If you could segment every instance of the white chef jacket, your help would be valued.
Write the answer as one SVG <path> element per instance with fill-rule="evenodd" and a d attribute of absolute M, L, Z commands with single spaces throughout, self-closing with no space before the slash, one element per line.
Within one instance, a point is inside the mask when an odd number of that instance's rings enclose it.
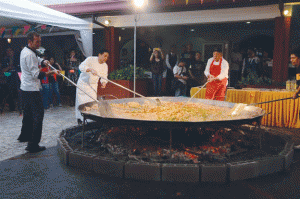
<path fill-rule="evenodd" d="M 20 55 L 20 65 L 22 74 L 21 75 L 21 84 L 20 89 L 23 91 L 40 91 L 41 87 L 40 79 L 38 79 L 38 78 L 40 71 L 39 66 L 42 63 L 43 59 L 37 56 L 36 53 L 27 47 L 24 47 Z"/>
<path fill-rule="evenodd" d="M 222 57 L 221 70 L 220 74 L 216 77 L 217 79 L 221 80 L 225 78 L 228 78 L 229 65 L 227 61 Z M 212 58 L 210 58 L 207 63 L 206 68 L 204 72 L 204 73 L 207 78 L 210 74 L 210 66 L 214 59 Z M 219 65 L 219 62 L 214 62 L 214 65 Z"/>
<path fill-rule="evenodd" d="M 87 96 L 84 92 L 77 88 L 76 91 L 76 95 L 75 108 L 76 118 L 79 119 L 83 120 L 83 118 L 80 113 L 81 112 L 77 108 L 82 104 L 94 101 L 97 99 L 97 90 L 99 77 L 94 75 L 90 72 L 85 71 L 89 68 L 95 70 L 99 76 L 101 76 L 107 79 L 108 73 L 108 67 L 106 63 L 100 64 L 98 60 L 98 57 L 94 56 L 86 58 L 79 66 L 79 71 L 80 69 L 81 73 L 78 80 L 77 85 L 81 88 L 87 93 L 95 99 L 90 98 L 92 97 Z M 100 82 L 103 83 L 107 83 L 107 80 L 101 79 Z"/>

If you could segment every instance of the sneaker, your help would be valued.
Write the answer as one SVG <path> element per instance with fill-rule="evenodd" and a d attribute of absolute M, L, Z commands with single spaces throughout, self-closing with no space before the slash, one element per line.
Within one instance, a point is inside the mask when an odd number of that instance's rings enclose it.
<path fill-rule="evenodd" d="M 294 146 L 294 149 L 300 149 L 300 145 L 296 145 L 298 146 Z"/>
<path fill-rule="evenodd" d="M 30 153 L 34 153 L 46 150 L 46 147 L 42 146 L 38 146 L 38 145 L 34 147 L 32 147 L 28 146 L 24 149 Z"/>

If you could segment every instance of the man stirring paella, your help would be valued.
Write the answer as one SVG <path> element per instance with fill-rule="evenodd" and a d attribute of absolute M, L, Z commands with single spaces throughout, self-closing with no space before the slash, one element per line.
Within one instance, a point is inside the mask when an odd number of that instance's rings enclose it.
<path fill-rule="evenodd" d="M 228 77 L 229 65 L 227 61 L 223 58 L 222 51 L 221 49 L 214 49 L 213 53 L 213 57 L 208 60 L 205 71 L 204 72 L 205 76 L 208 78 L 208 82 L 206 86 L 206 90 L 205 99 L 210 99 L 215 100 L 224 101 L 225 97 L 226 90 L 228 82 Z"/>

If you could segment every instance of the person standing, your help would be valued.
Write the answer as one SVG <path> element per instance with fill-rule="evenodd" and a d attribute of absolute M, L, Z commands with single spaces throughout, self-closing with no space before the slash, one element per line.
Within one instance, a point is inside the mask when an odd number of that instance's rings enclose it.
<path fill-rule="evenodd" d="M 215 100 L 224 101 L 225 97 L 226 90 L 228 82 L 228 77 L 229 65 L 228 63 L 223 57 L 221 49 L 214 49 L 213 53 L 213 57 L 208 60 L 205 71 L 204 72 L 205 76 L 208 78 L 208 82 L 206 86 L 206 90 L 205 99 L 210 99 Z"/>
<path fill-rule="evenodd" d="M 92 56 L 88 57 L 79 65 L 79 69 L 81 72 L 77 84 L 77 86 L 84 90 L 86 93 L 90 95 L 91 96 L 87 96 L 83 91 L 78 88 L 76 90 L 75 111 L 78 124 L 82 124 L 83 118 L 78 108 L 81 104 L 83 104 L 94 101 L 97 97 L 97 92 L 99 77 L 97 76 L 101 76 L 107 79 L 108 73 L 108 67 L 106 63 L 108 59 L 109 55 L 109 51 L 105 49 L 99 51 L 98 57 L 96 56 Z M 105 88 L 107 83 L 107 80 L 102 79 L 100 80 L 101 84 L 101 88 Z M 91 98 L 92 96 L 94 99 Z"/>
<path fill-rule="evenodd" d="M 176 64 L 173 70 L 174 78 L 172 87 L 175 92 L 175 97 L 181 96 L 185 96 L 186 95 L 187 83 L 188 77 L 186 67 L 185 68 L 186 63 L 184 59 L 181 59 L 177 65 Z"/>
<path fill-rule="evenodd" d="M 261 67 L 259 56 L 258 58 L 255 54 L 255 51 L 252 49 L 248 49 L 247 52 L 248 58 L 246 58 L 244 59 L 241 73 L 242 77 L 246 78 L 249 75 L 251 75 L 255 77 L 260 77 L 261 75 L 261 71 L 260 67 Z"/>
<path fill-rule="evenodd" d="M 4 72 L 2 72 L 1 65 L 0 63 L 0 114 L 4 113 L 3 112 L 4 106 L 5 108 L 6 100 L 4 99 L 7 99 L 8 94 L 8 90 L 6 82 L 6 77 L 4 76 Z"/>
<path fill-rule="evenodd" d="M 296 99 L 299 97 L 300 89 L 300 47 L 299 47 L 295 49 L 291 52 L 290 59 L 290 60 L 293 66 L 295 66 L 296 70 L 296 77 L 297 89 L 295 93 L 293 94 L 293 98 Z M 298 146 L 294 146 L 294 149 L 300 149 L 300 145 L 296 145 Z"/>
<path fill-rule="evenodd" d="M 50 107 L 53 108 L 51 105 L 52 101 L 51 103 L 50 92 L 50 87 L 49 80 L 50 76 L 46 76 L 42 79 L 41 80 L 42 90 L 41 90 L 43 102 L 44 109 L 49 109 Z M 50 71 L 50 67 L 46 65 L 42 65 L 41 68 L 41 72 L 48 72 Z M 41 58 L 46 59 L 48 59 L 45 56 Z"/>
<path fill-rule="evenodd" d="M 297 99 L 299 97 L 300 89 L 300 47 L 292 51 L 290 56 L 290 60 L 292 64 L 296 69 L 296 75 L 297 89 L 293 96 L 294 99 Z"/>
<path fill-rule="evenodd" d="M 241 53 L 240 53 L 238 48 L 235 48 L 231 54 L 230 74 L 230 86 L 234 88 L 240 79 L 240 73 L 242 66 L 243 58 Z"/>
<path fill-rule="evenodd" d="M 173 69 L 178 63 L 178 57 L 176 53 L 176 47 L 174 46 L 172 46 L 169 53 L 166 56 L 166 64 L 167 68 L 166 77 L 166 91 L 167 95 L 172 96 L 174 96 L 174 92 L 173 94 L 171 87 L 172 85 L 172 81 L 174 78 Z"/>
<path fill-rule="evenodd" d="M 15 111 L 15 104 L 17 101 L 19 111 L 21 112 L 20 100 L 18 100 L 18 96 L 19 90 L 20 80 L 18 76 L 18 72 L 20 72 L 19 65 L 14 52 L 12 48 L 9 46 L 6 50 L 6 53 L 2 61 L 0 71 L 2 67 L 2 72 L 5 72 L 6 80 L 6 85 L 8 89 L 8 95 L 6 101 L 9 105 L 9 110 L 11 111 Z"/>
<path fill-rule="evenodd" d="M 77 83 L 79 76 L 80 71 L 79 68 L 80 60 L 77 55 L 75 50 L 71 50 L 70 53 L 66 59 L 65 64 L 67 70 L 66 75 L 70 80 L 76 83 Z M 68 94 L 69 92 L 70 100 L 70 106 L 74 106 L 75 104 L 75 102 L 76 88 L 69 82 L 66 83 Z"/>
<path fill-rule="evenodd" d="M 45 147 L 39 145 L 42 133 L 42 128 L 44 115 L 44 111 L 42 98 L 40 90 L 41 86 L 40 80 L 47 76 L 48 76 L 56 72 L 55 71 L 41 72 L 39 65 L 48 65 L 49 61 L 43 59 L 37 56 L 36 50 L 40 47 L 41 43 L 41 37 L 38 33 L 34 32 L 30 32 L 27 36 L 27 40 L 28 44 L 21 52 L 20 56 L 21 76 L 21 88 L 23 103 L 23 119 L 22 124 L 21 133 L 18 139 L 21 142 L 28 142 L 28 146 L 24 149 L 30 152 L 37 152 L 42 151 L 46 149 Z"/>
<path fill-rule="evenodd" d="M 162 79 L 164 68 L 163 64 L 164 62 L 164 56 L 160 48 L 155 48 L 154 47 L 153 52 L 150 58 L 151 67 L 152 77 L 154 89 L 154 96 L 160 96 L 161 92 L 162 84 Z"/>
<path fill-rule="evenodd" d="M 58 76 L 55 74 L 51 75 L 53 76 L 49 76 L 50 96 L 50 102 L 52 106 L 54 105 L 53 100 L 52 94 L 54 93 L 56 97 L 56 104 L 60 107 L 62 107 L 60 95 L 59 91 Z M 50 57 L 49 61 L 52 66 L 57 70 L 62 71 L 62 70 L 61 66 L 57 63 L 54 57 L 55 56 L 50 56 Z"/>
<path fill-rule="evenodd" d="M 195 57 L 195 51 L 193 51 L 193 45 L 194 44 L 190 43 L 186 46 L 186 52 L 183 52 L 181 55 L 181 59 L 184 59 L 186 63 L 187 68 L 188 67 L 190 66 L 193 61 L 194 63 Z"/>
<path fill-rule="evenodd" d="M 205 68 L 205 64 L 201 59 L 201 54 L 200 52 L 196 52 L 195 56 L 195 60 L 193 61 L 189 67 L 188 71 L 189 73 L 189 77 L 190 77 L 188 81 L 188 90 L 192 87 L 193 87 L 205 84 L 207 80 L 205 75 L 204 74 Z"/>

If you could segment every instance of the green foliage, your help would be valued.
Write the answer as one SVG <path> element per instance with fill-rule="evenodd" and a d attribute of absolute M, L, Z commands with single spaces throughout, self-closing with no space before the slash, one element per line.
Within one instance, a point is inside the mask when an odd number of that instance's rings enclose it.
<path fill-rule="evenodd" d="M 114 71 L 109 74 L 108 77 L 111 80 L 133 80 L 134 78 L 134 67 L 133 65 L 129 65 L 131 66 L 124 67 Z M 148 78 L 148 75 L 144 73 L 146 72 L 144 68 L 138 67 L 136 67 L 136 79 L 139 79 Z"/>
<path fill-rule="evenodd" d="M 255 73 L 257 72 L 250 71 L 247 77 L 242 77 L 241 81 L 237 82 L 241 85 L 258 85 L 267 86 L 272 84 L 272 79 L 271 79 L 267 77 L 257 77 L 259 76 Z"/>

